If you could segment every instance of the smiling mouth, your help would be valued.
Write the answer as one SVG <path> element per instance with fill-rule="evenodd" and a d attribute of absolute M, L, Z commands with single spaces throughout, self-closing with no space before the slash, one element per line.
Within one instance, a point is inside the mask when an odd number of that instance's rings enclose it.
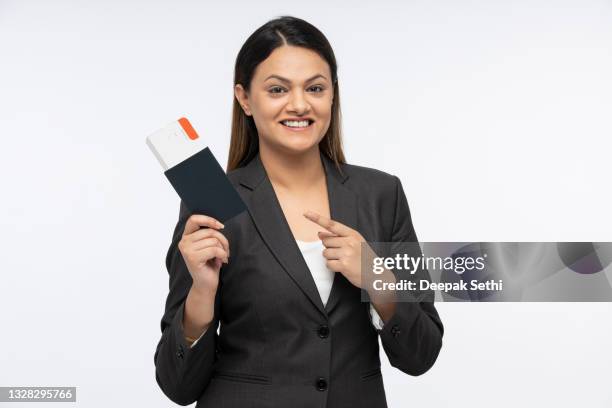
<path fill-rule="evenodd" d="M 285 127 L 292 130 L 297 130 L 306 129 L 310 127 L 311 127 L 314 122 L 313 120 L 307 119 L 308 120 L 298 121 L 284 121 L 278 122 L 281 124 Z"/>

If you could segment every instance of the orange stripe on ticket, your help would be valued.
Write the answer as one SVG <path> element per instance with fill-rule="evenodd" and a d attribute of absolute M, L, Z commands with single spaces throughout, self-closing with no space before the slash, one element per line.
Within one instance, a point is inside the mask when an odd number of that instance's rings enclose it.
<path fill-rule="evenodd" d="M 188 136 L 191 140 L 195 140 L 199 137 L 195 130 L 190 123 L 187 118 L 183 117 L 178 120 L 178 121 L 183 130 L 185 131 Z"/>

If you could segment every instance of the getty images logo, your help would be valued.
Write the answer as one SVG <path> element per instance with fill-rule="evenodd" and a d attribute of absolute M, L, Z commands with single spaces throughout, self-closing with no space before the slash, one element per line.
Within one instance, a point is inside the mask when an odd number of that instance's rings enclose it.
<path fill-rule="evenodd" d="M 419 269 L 446 271 L 452 271 L 460 275 L 467 271 L 482 271 L 485 267 L 485 259 L 487 255 L 486 253 L 481 256 L 474 257 L 468 256 L 449 256 L 445 257 L 437 256 L 426 256 L 422 254 L 416 258 L 407 254 L 396 254 L 395 257 L 377 257 L 373 259 L 373 273 L 378 274 L 382 274 L 385 269 L 392 270 L 392 269 L 408 271 L 412 276 Z"/>

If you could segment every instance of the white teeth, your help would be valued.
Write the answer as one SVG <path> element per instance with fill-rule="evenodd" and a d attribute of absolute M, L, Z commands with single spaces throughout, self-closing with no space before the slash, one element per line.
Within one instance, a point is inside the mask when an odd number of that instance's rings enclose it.
<path fill-rule="evenodd" d="M 306 127 L 309 125 L 309 121 L 307 120 L 303 121 L 285 121 L 281 122 L 286 126 L 291 127 Z"/>

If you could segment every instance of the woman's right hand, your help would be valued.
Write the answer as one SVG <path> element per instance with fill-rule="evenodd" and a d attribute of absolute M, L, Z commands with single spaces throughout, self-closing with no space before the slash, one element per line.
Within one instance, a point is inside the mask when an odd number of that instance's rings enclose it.
<path fill-rule="evenodd" d="M 229 243 L 226 237 L 218 230 L 223 228 L 223 224 L 212 217 L 200 214 L 193 214 L 187 220 L 182 237 L 178 245 L 180 251 L 193 280 L 192 288 L 205 292 L 212 293 L 216 293 L 219 280 L 219 273 L 222 263 L 228 263 L 229 253 Z"/>

